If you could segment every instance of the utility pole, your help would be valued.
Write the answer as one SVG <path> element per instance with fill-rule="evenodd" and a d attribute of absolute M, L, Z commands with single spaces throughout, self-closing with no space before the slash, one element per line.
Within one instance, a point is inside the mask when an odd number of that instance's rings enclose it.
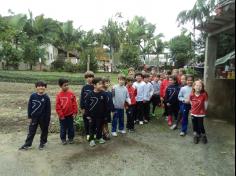
<path fill-rule="evenodd" d="M 90 71 L 90 54 L 88 55 L 87 66 L 87 71 Z"/>

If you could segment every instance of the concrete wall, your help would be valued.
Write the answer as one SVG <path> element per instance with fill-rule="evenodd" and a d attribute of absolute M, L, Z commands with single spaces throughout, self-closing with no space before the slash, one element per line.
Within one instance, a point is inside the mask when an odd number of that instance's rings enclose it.
<path fill-rule="evenodd" d="M 206 90 L 207 90 L 209 97 L 209 101 L 208 114 L 210 118 L 216 118 L 224 120 L 235 123 L 235 81 L 233 80 L 212 79 L 211 79 L 207 79 Z"/>
<path fill-rule="evenodd" d="M 208 114 L 209 118 L 216 118 L 226 120 L 231 122 L 235 122 L 235 80 L 217 79 L 215 77 L 215 65 L 217 50 L 217 36 L 207 37 L 206 48 L 205 62 L 204 75 L 204 81 L 206 88 L 207 91 L 209 95 L 209 101 Z"/>

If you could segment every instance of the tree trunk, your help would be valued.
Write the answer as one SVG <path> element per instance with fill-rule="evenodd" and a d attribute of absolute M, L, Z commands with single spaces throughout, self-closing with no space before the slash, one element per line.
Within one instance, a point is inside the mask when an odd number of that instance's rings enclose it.
<path fill-rule="evenodd" d="M 67 61 L 68 61 L 72 62 L 71 61 L 69 57 L 69 51 L 67 51 Z"/>

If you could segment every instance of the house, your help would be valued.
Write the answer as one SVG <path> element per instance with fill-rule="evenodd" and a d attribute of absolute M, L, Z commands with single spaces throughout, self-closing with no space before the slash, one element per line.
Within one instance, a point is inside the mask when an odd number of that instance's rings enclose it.
<path fill-rule="evenodd" d="M 233 75 L 235 72 L 234 66 L 235 60 L 235 52 L 233 51 L 222 58 L 217 58 L 217 51 L 218 39 L 219 35 L 223 33 L 232 35 L 235 39 L 235 0 L 221 0 L 216 7 L 216 15 L 212 15 L 203 25 L 197 27 L 197 29 L 204 31 L 208 33 L 206 44 L 206 48 L 204 68 L 204 81 L 206 89 L 209 95 L 209 107 L 208 112 L 210 117 L 219 118 L 223 119 L 228 121 L 235 122 L 235 81 Z M 219 70 L 218 65 L 222 65 L 224 70 L 223 71 Z M 222 74 L 219 76 L 216 74 Z"/>

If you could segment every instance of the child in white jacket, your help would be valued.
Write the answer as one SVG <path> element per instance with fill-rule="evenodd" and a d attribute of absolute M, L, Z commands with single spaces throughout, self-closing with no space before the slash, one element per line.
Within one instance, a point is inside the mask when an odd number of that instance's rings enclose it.
<path fill-rule="evenodd" d="M 153 86 L 150 81 L 150 75 L 146 73 L 145 75 L 144 73 L 144 80 L 145 84 L 144 89 L 144 123 L 148 123 L 150 120 L 150 102 L 154 92 L 154 90 Z"/>

